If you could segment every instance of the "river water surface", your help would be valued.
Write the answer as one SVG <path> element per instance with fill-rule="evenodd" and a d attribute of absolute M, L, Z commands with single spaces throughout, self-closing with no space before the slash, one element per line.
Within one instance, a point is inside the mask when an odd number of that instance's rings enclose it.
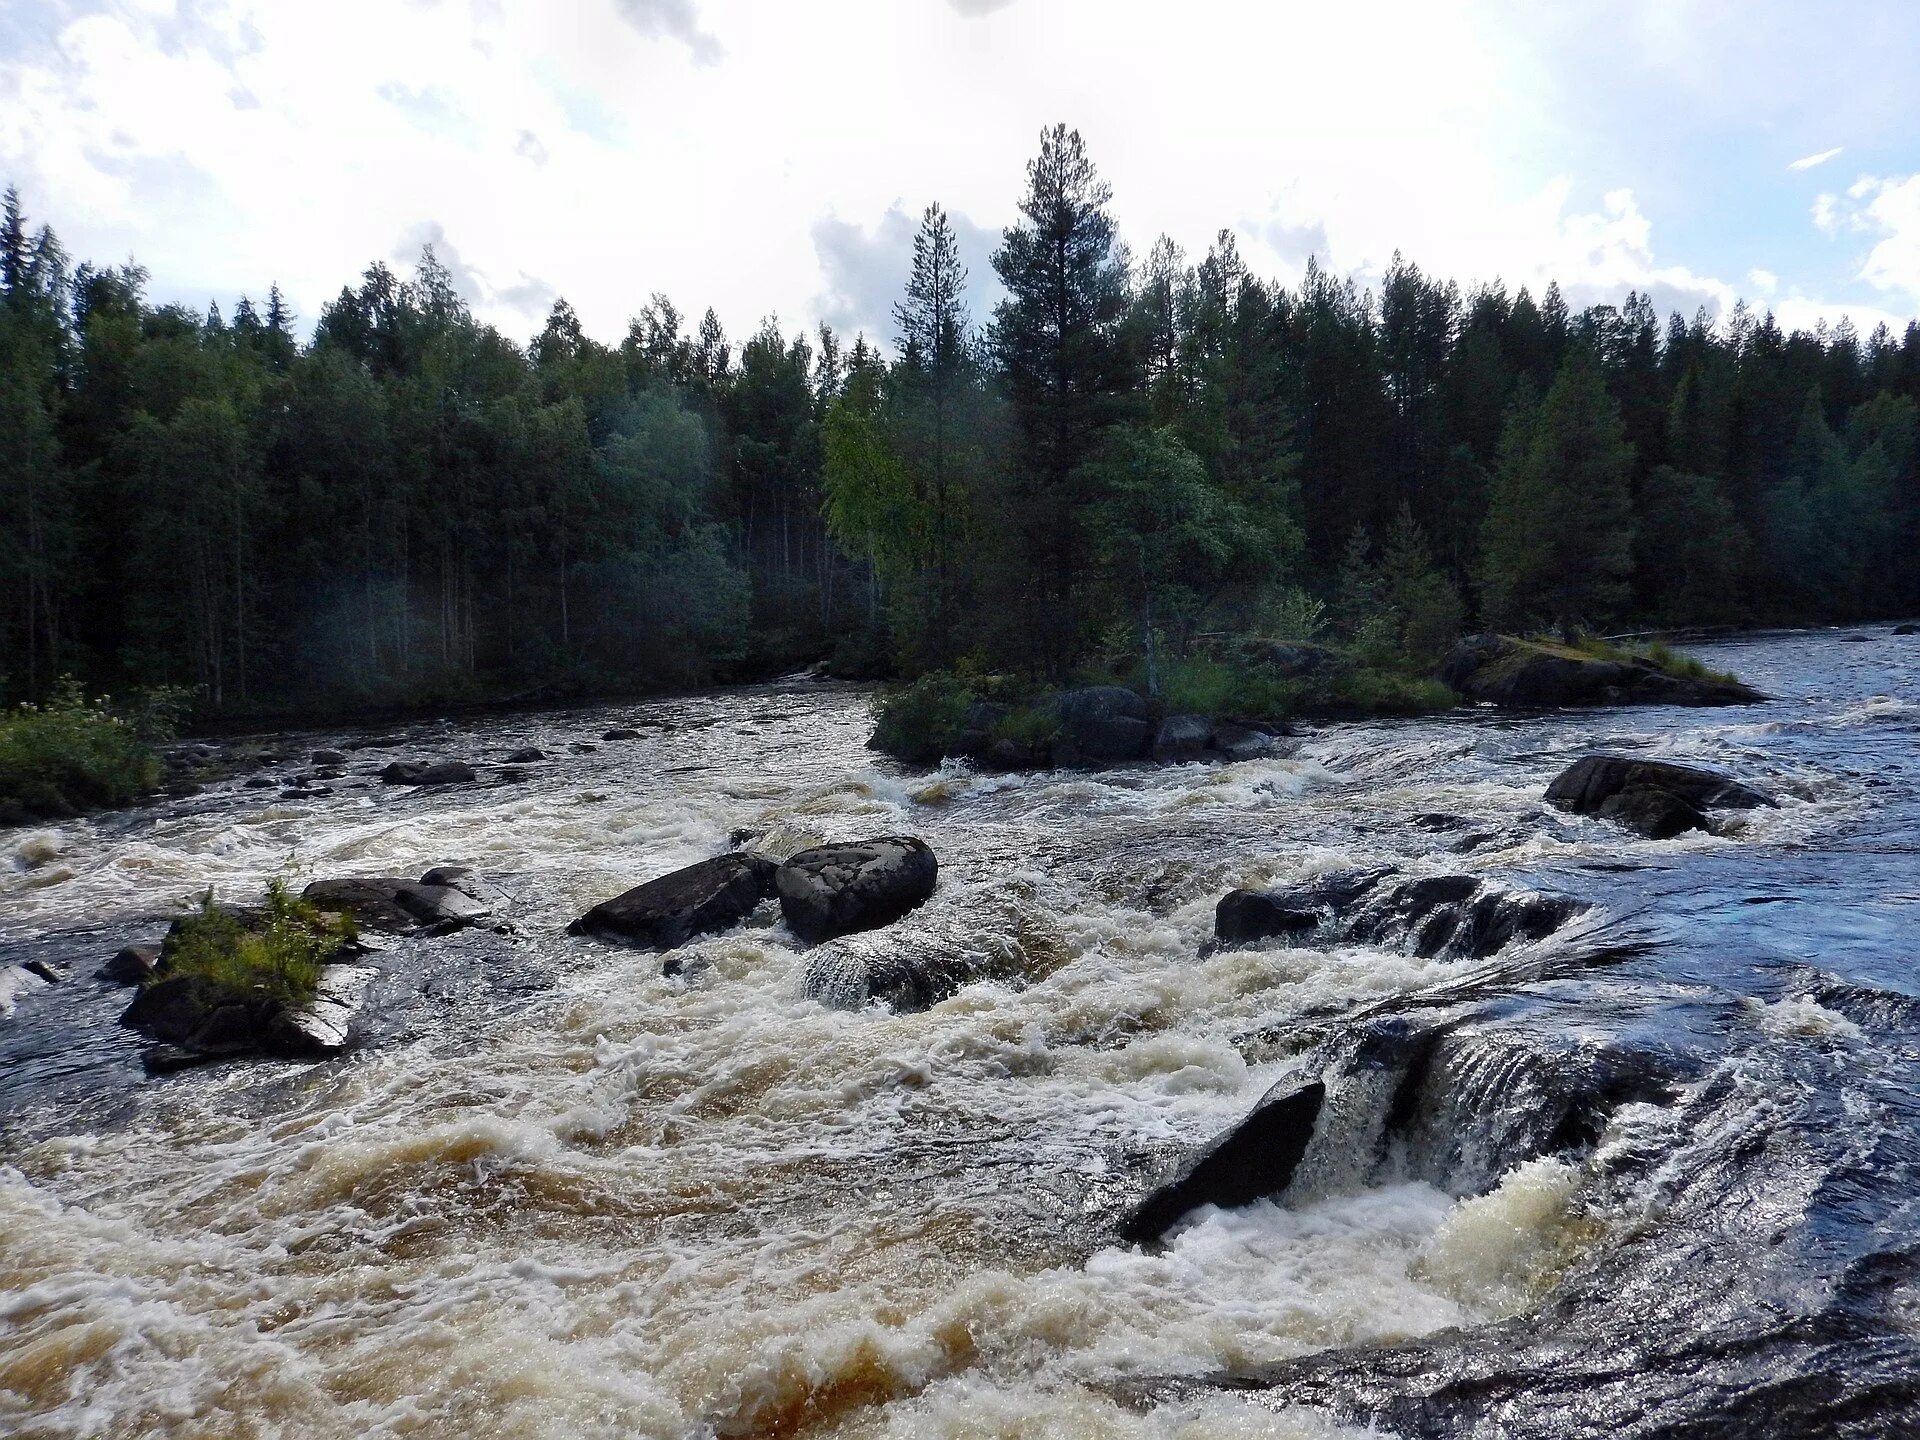
<path fill-rule="evenodd" d="M 1319 728 L 1286 760 L 1017 776 L 905 770 L 868 753 L 865 691 L 802 681 L 671 701 L 364 732 L 261 736 L 290 775 L 315 747 L 361 745 L 331 795 L 285 802 L 233 779 L 145 810 L 0 836 L 0 965 L 47 958 L 72 978 L 18 994 L 0 1023 L 0 1432 L 26 1437 L 1211 1436 L 1920 1434 L 1920 749 L 1920 640 L 1874 632 L 1750 638 L 1699 652 L 1779 699 L 1740 709 L 1457 716 Z M 387 942 L 355 1050 L 319 1065 L 250 1060 L 148 1079 L 118 991 L 91 970 L 205 888 L 245 899 L 274 875 L 403 874 L 470 863 L 514 895 L 513 931 Z M 775 856 L 824 840 L 916 832 L 940 855 L 941 887 L 922 911 L 860 943 L 984 955 L 992 973 L 921 1014 L 832 1010 L 806 997 L 806 956 L 773 915 L 687 947 L 672 978 L 654 957 L 563 935 L 585 906 L 730 845 L 737 833 Z M 1118 1244 L 1116 1222 L 1169 1167 L 1310 1061 L 1301 1036 L 1442 1015 L 1474 1038 L 1417 1145 L 1268 1203 L 1199 1212 L 1157 1249 Z M 1213 906 L 1225 890 L 1376 862 L 1572 893 L 1593 907 L 1569 934 L 1480 963 L 1369 948 L 1210 947 Z M 1712 835 L 1653 842 L 1541 808 L 1549 778 L 1599 748 L 1710 763 L 1781 798 Z M 1644 1078 L 1580 1144 L 1527 1155 L 1499 1141 L 1562 1073 L 1598 1055 Z M 373 777 L 394 757 L 473 760 L 481 782 L 414 792 Z M 523 744 L 556 757 L 505 783 L 496 763 Z"/>

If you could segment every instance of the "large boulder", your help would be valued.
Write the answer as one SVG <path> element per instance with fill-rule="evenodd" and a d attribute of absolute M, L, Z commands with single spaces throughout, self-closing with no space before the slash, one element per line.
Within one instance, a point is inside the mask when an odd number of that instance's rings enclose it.
<path fill-rule="evenodd" d="M 1317 1080 L 1267 1094 L 1249 1115 L 1186 1162 L 1173 1177 L 1152 1191 L 1121 1224 L 1120 1236 L 1126 1243 L 1147 1244 L 1157 1241 L 1184 1215 L 1204 1204 L 1232 1208 L 1284 1192 L 1309 1147 L 1327 1092 L 1325 1084 Z"/>
<path fill-rule="evenodd" d="M 798 938 L 809 944 L 886 925 L 910 912 L 932 895 L 937 879 L 937 861 L 931 849 L 917 837 L 894 836 L 811 848 L 795 855 L 779 867 L 774 881 L 786 923 Z"/>
<path fill-rule="evenodd" d="M 1670 704 L 1700 706 L 1749 704 L 1766 698 L 1741 683 L 1705 677 L 1669 674 L 1645 658 L 1612 659 L 1593 656 L 1566 646 L 1499 635 L 1469 637 L 1456 644 L 1441 667 L 1439 679 L 1471 701 L 1523 708 L 1552 708 L 1621 704 Z"/>
<path fill-rule="evenodd" d="M 1214 732 L 1213 722 L 1204 716 L 1188 715 L 1172 715 L 1163 720 L 1155 736 L 1152 748 L 1152 758 L 1159 763 L 1181 763 L 1199 760 L 1205 757 Z"/>
<path fill-rule="evenodd" d="M 388 764 L 379 775 L 385 784 L 412 786 L 431 786 L 474 781 L 477 775 L 471 766 L 463 762 L 418 762 L 396 761 Z"/>
<path fill-rule="evenodd" d="M 120 985 L 131 985 L 145 982 L 155 975 L 161 957 L 161 947 L 156 944 L 133 944 L 125 947 L 96 971 L 96 978 Z"/>
<path fill-rule="evenodd" d="M 760 855 L 738 852 L 714 857 L 657 878 L 593 907 L 571 925 L 568 932 L 641 948 L 674 949 L 694 937 L 736 925 L 773 893 L 776 864 Z"/>
<path fill-rule="evenodd" d="M 277 1002 L 257 993 L 235 989 L 199 975 L 181 975 L 159 980 L 143 987 L 120 1019 L 123 1025 L 141 1030 L 163 1042 L 206 1055 L 235 1054 L 263 1048 L 268 1026 L 282 1008 Z"/>
<path fill-rule="evenodd" d="M 1221 721 L 1214 726 L 1210 742 L 1211 749 L 1228 761 L 1234 762 L 1268 758 L 1280 753 L 1283 747 L 1282 738 L 1266 730 L 1233 722 Z"/>
<path fill-rule="evenodd" d="M 1121 687 L 1101 686 L 1063 692 L 1052 700 L 1051 709 L 1059 727 L 1052 749 L 1053 762 L 1066 767 L 1096 766 L 1137 760 L 1147 756 L 1154 738 L 1150 705 L 1141 695 Z"/>
<path fill-rule="evenodd" d="M 1666 838 L 1689 829 L 1709 828 L 1705 812 L 1716 809 L 1750 809 L 1777 805 L 1770 796 L 1718 772 L 1669 762 L 1597 753 L 1576 761 L 1551 782 L 1545 796 L 1548 803 L 1566 812 L 1610 818 L 1652 838 Z"/>

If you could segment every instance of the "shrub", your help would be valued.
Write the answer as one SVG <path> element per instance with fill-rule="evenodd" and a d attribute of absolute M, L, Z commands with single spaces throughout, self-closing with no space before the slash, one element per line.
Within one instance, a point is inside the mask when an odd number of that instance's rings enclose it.
<path fill-rule="evenodd" d="M 1299 706 L 1300 685 L 1250 666 L 1238 665 L 1202 655 L 1168 660 L 1163 667 L 1162 687 L 1165 708 L 1169 713 L 1202 715 L 1215 718 L 1283 719 Z"/>
<path fill-rule="evenodd" d="M 991 739 L 999 740 L 1004 739 L 1026 747 L 1041 748 L 1048 746 L 1057 738 L 1060 728 L 1059 714 L 1051 707 L 1044 705 L 1015 706 L 990 728 Z"/>
<path fill-rule="evenodd" d="M 177 925 L 166 941 L 157 978 L 198 977 L 229 990 L 258 993 L 289 1007 L 305 1003 L 315 995 L 320 967 L 357 935 L 351 918 L 323 916 L 313 905 L 292 895 L 283 882 L 276 880 L 269 884 L 266 907 L 255 927 L 216 905 L 210 889 L 202 898 L 200 910 Z"/>
<path fill-rule="evenodd" d="M 131 720 L 111 710 L 106 699 L 89 700 L 74 679 L 63 678 L 43 705 L 22 705 L 0 717 L 0 806 L 10 803 L 32 815 L 61 816 L 83 809 L 122 805 L 155 788 L 162 769 L 148 742 L 171 734 L 171 721 L 181 707 L 175 692 L 152 692 Z"/>
<path fill-rule="evenodd" d="M 972 689 L 956 675 L 935 671 L 905 686 L 885 691 L 874 702 L 875 731 L 869 743 L 874 749 L 913 763 L 933 763 L 947 754 L 963 728 L 965 713 L 976 697 Z"/>

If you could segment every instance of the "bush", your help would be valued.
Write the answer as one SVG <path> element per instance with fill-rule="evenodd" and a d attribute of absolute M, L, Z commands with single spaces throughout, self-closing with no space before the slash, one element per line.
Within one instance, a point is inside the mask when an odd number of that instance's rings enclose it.
<path fill-rule="evenodd" d="M 162 769 L 150 742 L 168 736 L 181 706 L 177 692 L 151 692 L 129 718 L 113 712 L 105 699 L 89 700 L 75 680 L 63 677 L 45 704 L 20 706 L 0 717 L 0 809 L 10 805 L 31 815 L 58 817 L 86 809 L 123 805 L 154 789 Z"/>
<path fill-rule="evenodd" d="M 177 924 L 166 940 L 156 978 L 197 977 L 232 991 L 257 993 L 291 1007 L 310 1001 L 316 992 L 320 967 L 357 935 L 350 917 L 325 917 L 310 903 L 294 897 L 279 879 L 269 884 L 266 907 L 256 927 L 216 905 L 210 889 L 202 899 L 200 911 Z"/>
<path fill-rule="evenodd" d="M 1282 720 L 1299 706 L 1300 685 L 1253 667 L 1241 666 L 1203 655 L 1165 661 L 1163 666 L 1162 691 L 1166 712 L 1174 714 L 1195 714 L 1215 718 Z"/>
<path fill-rule="evenodd" d="M 977 696 L 967 683 L 947 672 L 933 672 L 903 687 L 885 691 L 874 701 L 875 730 L 869 744 L 874 749 L 912 763 L 934 763 L 947 754 L 962 731 L 966 712 Z"/>
<path fill-rule="evenodd" d="M 1055 709 L 1044 704 L 1016 706 L 990 727 L 990 737 L 995 740 L 1007 740 L 1025 747 L 1040 749 L 1049 746 L 1058 736 L 1060 729 L 1059 715 Z"/>

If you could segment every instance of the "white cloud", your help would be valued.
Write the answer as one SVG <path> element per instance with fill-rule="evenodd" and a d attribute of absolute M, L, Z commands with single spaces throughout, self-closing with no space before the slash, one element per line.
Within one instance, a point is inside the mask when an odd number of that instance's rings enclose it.
<path fill-rule="evenodd" d="M 1748 280 L 1760 297 L 1771 297 L 1779 290 L 1779 277 L 1771 271 L 1757 267 L 1748 271 Z"/>
<path fill-rule="evenodd" d="M 1790 163 L 1788 169 L 1796 172 L 1809 170 L 1824 164 L 1842 154 L 1845 147 L 1835 147 L 1827 150 L 1803 157 Z"/>
<path fill-rule="evenodd" d="M 1920 173 L 1901 180 L 1877 181 L 1863 215 L 1869 226 L 1882 236 L 1866 258 L 1860 276 L 1880 290 L 1902 293 L 1920 305 Z"/>

